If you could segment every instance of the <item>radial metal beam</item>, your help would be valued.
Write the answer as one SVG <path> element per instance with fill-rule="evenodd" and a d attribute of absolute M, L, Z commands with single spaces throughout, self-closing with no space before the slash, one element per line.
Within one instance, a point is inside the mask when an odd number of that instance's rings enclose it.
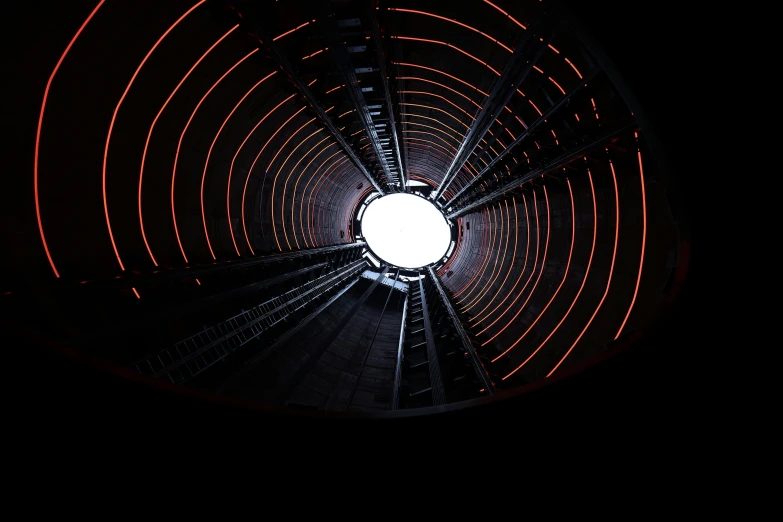
<path fill-rule="evenodd" d="M 594 69 L 589 73 L 548 109 L 536 120 L 519 136 L 513 141 L 494 159 L 462 188 L 454 196 L 451 201 L 456 202 L 458 198 L 468 190 L 476 183 L 483 179 L 491 170 L 527 138 L 534 134 L 540 125 L 552 117 L 579 91 L 590 82 L 601 69 Z"/>
<path fill-rule="evenodd" d="M 435 286 L 457 332 L 462 344 L 463 349 L 467 352 L 469 356 L 476 375 L 487 393 L 491 395 L 495 393 L 495 388 L 474 347 L 463 327 L 461 320 L 454 309 L 436 274 L 431 266 L 427 266 L 427 271 Z"/>
<path fill-rule="evenodd" d="M 385 194 L 377 181 L 358 156 L 321 106 L 307 85 L 298 75 L 296 70 L 274 42 L 273 38 L 262 21 L 262 17 L 254 10 L 242 11 L 238 2 L 227 2 L 234 14 L 236 22 L 249 28 L 272 59 L 276 61 L 280 69 L 287 78 L 304 98 L 311 110 L 315 112 L 321 122 L 328 130 L 356 166 L 379 193 Z"/>
<path fill-rule="evenodd" d="M 514 51 L 505 66 L 502 73 L 493 86 L 492 90 L 484 101 L 468 133 L 459 148 L 439 187 L 431 194 L 430 198 L 435 201 L 445 192 L 497 117 L 509 102 L 516 91 L 543 54 L 552 37 L 551 20 L 547 13 L 542 11 L 529 26 L 520 40 L 515 46 Z"/>
<path fill-rule="evenodd" d="M 360 297 L 356 300 L 338 322 L 327 334 L 319 338 L 318 343 L 307 359 L 293 375 L 288 379 L 286 383 L 280 385 L 280 388 L 276 394 L 276 400 L 281 402 L 289 398 L 292 392 L 307 375 L 311 372 L 318 362 L 323 354 L 341 333 L 384 278 L 389 266 L 384 264 L 381 268 L 376 278 Z"/>
<path fill-rule="evenodd" d="M 377 18 L 377 12 L 374 8 L 376 0 L 370 0 L 373 40 L 375 45 L 377 62 L 382 81 L 384 95 L 389 121 L 390 132 L 394 147 L 394 157 L 399 169 L 399 176 L 401 184 L 401 189 L 406 192 L 409 191 L 407 175 L 400 154 L 400 146 L 394 116 L 394 112 L 390 94 L 389 79 L 386 69 L 379 24 Z"/>
<path fill-rule="evenodd" d="M 639 127 L 636 121 L 613 128 L 592 141 L 560 156 L 541 167 L 532 171 L 520 178 L 515 178 L 494 190 L 489 194 L 471 203 L 448 214 L 447 219 L 454 219 L 483 206 L 506 193 L 539 176 L 560 168 L 599 147 L 623 133 Z M 516 170 L 524 164 L 520 164 L 513 170 Z"/>
<path fill-rule="evenodd" d="M 408 303 L 408 294 L 406 294 L 404 299 L 397 354 L 395 365 L 395 373 L 392 394 L 392 402 L 391 409 L 395 410 L 399 409 L 399 392 L 401 383 L 403 355 Z"/>
<path fill-rule="evenodd" d="M 325 29 L 330 53 L 337 71 L 342 78 L 344 85 L 344 91 L 348 97 L 371 144 L 378 163 L 381 167 L 388 182 L 399 182 L 397 175 L 392 174 L 381 140 L 363 91 L 356 74 L 356 69 L 353 65 L 338 24 L 335 14 L 327 8 L 328 3 L 324 1 L 324 21 L 322 25 Z M 384 76 L 384 85 L 387 85 Z"/>
<path fill-rule="evenodd" d="M 285 252 L 264 256 L 259 256 L 243 259 L 217 262 L 207 265 L 199 265 L 178 269 L 169 270 L 161 269 L 147 272 L 127 273 L 111 279 L 104 279 L 90 280 L 79 282 L 63 281 L 61 287 L 59 281 L 55 286 L 65 289 L 67 288 L 99 285 L 108 288 L 127 288 L 148 283 L 157 283 L 165 281 L 201 276 L 207 274 L 221 271 L 255 266 L 302 258 L 335 252 L 362 248 L 367 245 L 363 240 L 352 243 Z"/>
<path fill-rule="evenodd" d="M 423 278 L 420 278 L 419 284 L 424 327 L 427 357 L 427 361 L 429 373 L 432 398 L 432 405 L 441 405 L 446 403 L 445 393 L 436 346 L 429 315 L 429 308 L 426 301 L 426 297 L 423 282 Z"/>

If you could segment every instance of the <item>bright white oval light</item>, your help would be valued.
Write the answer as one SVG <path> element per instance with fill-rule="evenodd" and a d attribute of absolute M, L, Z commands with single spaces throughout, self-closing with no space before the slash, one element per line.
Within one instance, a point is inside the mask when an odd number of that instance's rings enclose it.
<path fill-rule="evenodd" d="M 449 246 L 451 238 L 450 228 L 443 215 L 434 205 L 424 198 L 409 194 L 390 194 L 371 201 L 361 218 L 361 230 L 364 238 L 373 252 L 384 261 L 403 268 L 420 268 L 437 261 L 444 256 Z"/>

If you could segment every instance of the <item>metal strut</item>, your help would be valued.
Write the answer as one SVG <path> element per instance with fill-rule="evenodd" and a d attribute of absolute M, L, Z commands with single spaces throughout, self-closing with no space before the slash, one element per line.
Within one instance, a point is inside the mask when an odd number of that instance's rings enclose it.
<path fill-rule="evenodd" d="M 272 37 L 253 11 L 241 12 L 236 2 L 229 2 L 228 5 L 232 7 L 238 22 L 252 28 L 254 36 L 258 38 L 261 44 L 269 54 L 277 63 L 283 73 L 305 99 L 306 103 L 332 135 L 348 156 L 361 172 L 381 195 L 386 194 L 351 147 L 315 98 L 306 83 L 299 78 L 294 68 L 274 42 Z"/>
<path fill-rule="evenodd" d="M 459 148 L 440 185 L 429 197 L 436 202 L 456 177 L 473 151 L 502 110 L 509 102 L 517 89 L 543 54 L 552 36 L 549 26 L 547 13 L 542 12 L 527 29 L 505 66 L 501 75 L 497 80 L 478 113 L 472 126 Z M 533 55 L 529 61 L 524 58 Z M 545 32 L 549 33 L 544 37 Z"/>
<path fill-rule="evenodd" d="M 585 145 L 561 155 L 544 166 L 534 170 L 520 178 L 514 179 L 499 187 L 489 194 L 463 207 L 448 214 L 447 219 L 453 219 L 459 217 L 476 208 L 481 207 L 486 204 L 509 191 L 519 187 L 523 184 L 537 177 L 559 168 L 603 145 L 617 136 L 631 129 L 638 128 L 638 124 L 635 121 L 618 127 L 604 133 L 596 139 Z M 515 170 L 516 170 L 524 164 L 519 164 Z"/>
<path fill-rule="evenodd" d="M 398 182 L 397 173 L 393 173 L 389 165 L 378 130 L 374 122 L 362 88 L 359 83 L 354 65 L 353 66 L 336 18 L 334 12 L 326 8 L 328 4 L 324 3 L 324 13 L 326 32 L 330 53 L 336 67 L 343 79 L 345 90 L 371 143 L 377 159 L 389 183 Z"/>
<path fill-rule="evenodd" d="M 453 307 L 439 280 L 432 267 L 428 266 L 427 271 L 434 284 L 449 315 L 461 341 L 463 349 L 467 352 L 469 356 L 476 375 L 487 393 L 491 395 L 495 392 L 495 388 L 474 347 L 463 327 L 460 319 Z"/>
<path fill-rule="evenodd" d="M 591 81 L 601 69 L 594 69 L 589 73 L 548 109 L 536 120 L 519 136 L 513 141 L 496 157 L 461 189 L 455 194 L 451 201 L 456 202 L 458 198 L 478 182 L 487 174 L 515 148 L 534 133 L 540 125 L 549 119 L 571 99 L 574 95 Z"/>

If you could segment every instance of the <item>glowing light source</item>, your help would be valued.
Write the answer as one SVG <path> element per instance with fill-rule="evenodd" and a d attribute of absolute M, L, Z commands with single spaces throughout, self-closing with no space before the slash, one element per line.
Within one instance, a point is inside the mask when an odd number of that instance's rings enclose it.
<path fill-rule="evenodd" d="M 450 244 L 451 235 L 450 228 L 443 215 L 434 205 L 424 198 L 410 194 L 390 194 L 374 200 L 369 204 L 362 217 L 361 226 L 362 233 L 369 246 L 375 254 L 385 261 L 404 268 L 420 268 L 442 259 Z"/>

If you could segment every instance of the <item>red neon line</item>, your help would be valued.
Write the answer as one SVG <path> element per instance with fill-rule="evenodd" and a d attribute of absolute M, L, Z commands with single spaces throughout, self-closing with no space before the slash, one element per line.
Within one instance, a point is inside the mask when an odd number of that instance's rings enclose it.
<path fill-rule="evenodd" d="M 440 124 L 464 139 L 465 135 L 457 131 L 451 127 L 445 124 L 439 120 L 434 118 L 414 113 L 403 112 L 401 115 L 402 116 L 410 118 L 411 117 L 415 117 L 429 120 Z M 406 120 L 402 123 L 407 124 L 412 124 L 415 122 L 408 121 L 410 120 Z M 445 132 L 440 129 L 437 129 L 443 132 Z"/>
<path fill-rule="evenodd" d="M 528 358 L 520 365 L 518 369 L 525 365 L 530 359 L 538 353 L 559 328 L 568 316 L 575 305 L 583 289 L 591 268 L 595 247 L 597 231 L 597 212 L 594 187 L 589 169 L 588 170 L 588 175 L 590 183 L 593 206 L 593 234 L 590 255 L 587 267 L 579 289 L 571 304 L 566 312 L 552 331 Z"/>
<path fill-rule="evenodd" d="M 559 83 L 555 81 L 552 77 L 548 77 L 549 80 L 560 90 L 563 95 L 567 94 L 566 93 Z"/>
<path fill-rule="evenodd" d="M 547 375 L 547 378 L 553 374 L 561 365 L 570 354 L 581 339 L 598 313 L 608 294 L 612 278 L 617 250 L 619 234 L 619 195 L 616 177 L 613 165 L 610 160 L 610 167 L 612 174 L 615 198 L 615 232 L 612 259 L 608 278 L 604 293 L 595 310 L 579 335 L 566 353 L 555 366 Z"/>
<path fill-rule="evenodd" d="M 438 69 L 433 68 L 415 64 L 403 62 L 392 62 L 393 64 L 424 69 L 444 75 L 461 83 L 475 90 L 485 96 L 489 96 L 487 93 L 479 89 L 473 85 L 457 77 L 447 73 Z"/>
<path fill-rule="evenodd" d="M 513 54 L 513 49 L 510 48 L 491 36 L 473 27 L 455 20 L 430 13 L 422 11 L 398 8 L 387 8 L 391 11 L 397 11 L 423 15 L 443 20 L 466 28 L 484 36 L 502 47 L 509 52 Z"/>
<path fill-rule="evenodd" d="M 391 38 L 432 43 L 443 45 L 452 48 L 476 61 L 480 63 L 489 69 L 493 72 L 498 76 L 501 74 L 484 61 L 452 44 L 440 41 L 435 40 L 412 37 L 400 36 L 396 36 L 392 35 Z"/>
<path fill-rule="evenodd" d="M 158 264 L 153 254 L 147 239 L 144 226 L 142 207 L 143 182 L 144 170 L 149 143 L 156 124 L 159 118 L 171 100 L 185 81 L 195 69 L 211 51 L 234 31 L 239 27 L 238 23 L 221 37 L 206 51 L 201 56 L 187 72 L 172 91 L 159 110 L 151 124 L 147 135 L 143 151 L 140 169 L 138 189 L 138 210 L 140 226 L 143 241 L 153 263 L 157 268 Z"/>
<path fill-rule="evenodd" d="M 246 175 L 246 179 L 243 191 L 242 200 L 242 214 L 241 218 L 245 237 L 251 252 L 255 255 L 254 251 L 250 243 L 246 228 L 245 213 L 245 207 L 246 191 L 249 180 L 256 163 L 267 146 L 276 135 L 297 115 L 306 108 L 302 107 L 291 116 L 270 136 L 254 159 Z"/>
<path fill-rule="evenodd" d="M 273 42 L 278 40 L 308 25 L 309 25 L 310 22 L 308 21 L 286 32 L 281 34 L 274 38 L 273 37 Z"/>
<path fill-rule="evenodd" d="M 544 185 L 544 191 L 547 213 L 547 232 L 541 268 L 532 288 L 526 299 L 517 312 L 506 324 L 501 330 L 481 345 L 484 346 L 496 338 L 512 324 L 525 308 L 530 299 L 535 291 L 545 267 L 551 230 L 550 213 L 550 209 L 546 187 Z M 538 252 L 540 245 L 540 239 L 537 231 L 536 259 L 535 257 L 533 269 L 527 281 L 522 289 L 512 302 L 509 307 L 513 306 L 523 293 L 535 273 L 535 269 L 538 257 Z M 534 203 L 536 215 L 536 227 L 538 230 L 538 220 L 537 203 L 534 198 Z M 505 312 L 502 315 L 478 334 L 482 333 L 501 319 Z"/>
<path fill-rule="evenodd" d="M 552 296 L 545 307 L 541 311 L 533 322 L 523 334 L 505 351 L 499 356 L 493 360 L 493 362 L 503 355 L 507 353 L 516 346 L 531 330 L 546 311 L 560 291 L 567 277 L 569 270 L 572 257 L 575 237 L 575 213 L 572 189 L 571 190 L 570 180 L 567 179 L 567 184 L 569 188 L 569 193 L 571 205 L 572 217 L 572 231 L 570 249 L 565 272 L 563 278 Z M 515 373 L 525 365 L 530 358 L 529 356 L 521 365 L 504 377 L 503 381 Z"/>
<path fill-rule="evenodd" d="M 200 199 L 202 222 L 208 247 L 213 259 L 216 259 L 209 237 L 205 214 L 204 203 L 204 188 L 206 175 L 212 150 L 220 134 L 230 118 L 245 99 L 262 83 L 273 75 L 278 71 L 273 71 L 258 82 L 246 92 L 244 96 L 240 99 L 225 119 L 212 141 L 208 151 L 202 175 L 200 190 Z"/>
<path fill-rule="evenodd" d="M 106 0 L 100 0 L 76 32 L 63 52 L 50 75 L 45 88 L 41 106 L 36 134 L 34 161 L 34 194 L 37 222 L 41 239 L 47 258 L 56 278 L 60 277 L 50 252 L 46 241 L 41 219 L 38 184 L 39 172 L 38 163 L 42 124 L 47 100 L 50 88 L 54 78 L 69 51 L 86 26 Z"/>
<path fill-rule="evenodd" d="M 407 121 L 406 120 L 405 125 L 410 125 L 419 126 L 441 132 L 446 136 L 455 141 L 459 146 L 462 142 L 455 138 L 444 131 L 440 129 L 428 125 Z M 414 132 L 409 130 L 404 130 L 401 132 Z"/>
<path fill-rule="evenodd" d="M 443 142 L 444 145 L 451 148 L 452 152 L 456 153 L 457 149 L 451 145 L 446 142 L 443 138 L 435 134 L 424 131 L 408 130 L 404 130 L 403 133 L 417 134 L 421 134 L 431 136 Z"/>
<path fill-rule="evenodd" d="M 641 152 L 637 151 L 638 160 L 640 172 L 640 176 L 642 199 L 642 210 L 643 220 L 642 243 L 639 268 L 634 293 L 631 303 L 623 321 L 615 337 L 615 340 L 620 337 L 627 321 L 630 315 L 636 300 L 642 274 L 646 237 L 647 220 L 646 217 L 646 199 L 644 177 L 642 163 Z"/>
<path fill-rule="evenodd" d="M 116 245 L 111 226 L 108 209 L 107 195 L 106 190 L 108 153 L 114 124 L 116 120 L 119 110 L 125 98 L 141 69 L 154 51 L 167 35 L 186 17 L 194 10 L 207 0 L 201 0 L 187 11 L 168 28 L 161 36 L 147 53 L 135 71 L 120 98 L 114 110 L 109 127 L 105 144 L 102 171 L 102 191 L 105 217 L 111 243 L 120 268 L 124 271 L 125 269 Z"/>
<path fill-rule="evenodd" d="M 250 131 L 237 149 L 230 164 L 229 173 L 227 183 L 227 193 L 226 197 L 227 217 L 231 238 L 237 255 L 241 256 L 234 234 L 231 217 L 230 204 L 230 189 L 234 165 L 237 157 L 245 144 L 260 125 L 274 112 L 285 103 L 295 96 L 291 95 L 276 106 L 264 115 L 254 127 Z M 247 183 L 250 179 L 248 174 L 243 190 L 242 205 L 242 212 L 244 217 L 244 198 L 246 191 Z"/>
<path fill-rule="evenodd" d="M 532 100 L 528 99 L 529 102 L 538 113 L 540 116 L 544 116 L 543 115 L 539 109 L 534 103 Z"/>
<path fill-rule="evenodd" d="M 530 244 L 530 224 L 527 204 L 525 195 L 523 193 L 523 200 L 525 207 L 525 215 L 527 227 L 527 232 L 525 258 L 521 272 L 510 292 L 508 292 L 505 296 L 487 315 L 482 318 L 481 317 L 485 309 L 476 314 L 476 316 L 470 321 L 477 323 L 484 320 L 492 315 L 514 292 L 526 269 Z M 512 263 L 506 278 L 507 279 L 511 272 L 514 262 L 512 258 Z M 516 252 L 516 238 L 515 240 L 514 259 Z M 506 280 L 504 280 L 500 287 L 503 288 L 505 284 Z M 516 205 L 515 208 L 515 222 L 516 220 Z"/>
<path fill-rule="evenodd" d="M 139 298 L 140 300 L 140 296 L 136 288 L 132 288 L 133 293 L 134 293 L 138 300 Z"/>
<path fill-rule="evenodd" d="M 534 65 L 533 68 L 540 73 L 544 74 L 543 73 L 543 70 L 542 70 L 538 67 Z"/>
<path fill-rule="evenodd" d="M 249 57 L 258 51 L 258 49 L 254 49 L 242 58 L 223 74 L 210 88 L 202 97 L 196 105 L 182 131 L 179 138 L 175 155 L 174 165 L 172 171 L 172 177 L 170 193 L 173 223 L 178 245 L 183 256 L 184 261 L 188 264 L 188 259 L 184 250 L 178 230 L 175 208 L 175 184 L 176 172 L 181 145 L 187 130 L 196 113 L 206 98 L 226 76 Z"/>
<path fill-rule="evenodd" d="M 332 172 L 338 168 L 347 168 L 346 162 L 348 161 L 348 157 L 344 157 L 339 159 L 325 170 L 318 179 L 312 189 L 308 202 L 308 207 L 307 220 L 310 225 L 311 242 L 318 247 L 323 245 L 316 240 L 316 235 L 321 232 L 315 228 L 315 216 L 316 212 L 314 208 L 312 198 L 317 188 L 323 179 L 327 172 Z M 311 221 L 311 207 L 313 210 L 313 216 Z"/>
<path fill-rule="evenodd" d="M 295 241 L 297 245 L 297 249 L 301 249 L 296 236 L 296 231 L 295 216 L 296 190 L 303 174 L 308 170 L 310 166 L 317 158 L 331 147 L 336 145 L 336 143 L 330 143 L 315 155 L 300 172 L 292 189 L 293 195 L 292 194 L 293 203 L 291 207 L 291 224 L 294 234 Z M 303 202 L 300 198 L 299 204 L 300 208 L 300 224 L 301 232 L 306 248 L 310 248 L 305 236 L 303 225 L 301 219 L 301 211 L 303 206 Z"/>
<path fill-rule="evenodd" d="M 464 303 L 478 287 L 482 277 L 489 265 L 490 253 L 493 249 L 497 238 L 499 237 L 500 233 L 496 232 L 497 226 L 495 223 L 495 208 L 493 205 L 490 209 L 492 215 L 491 219 L 488 212 L 487 214 L 487 218 L 490 225 L 490 241 L 487 250 L 487 254 L 482 260 L 479 270 L 476 271 L 467 285 L 453 296 L 458 304 Z M 457 299 L 457 296 L 464 292 L 467 288 L 471 288 L 461 299 Z"/>
<path fill-rule="evenodd" d="M 315 117 L 306 122 L 290 135 L 283 145 L 279 147 L 275 155 L 270 162 L 267 168 L 267 172 L 270 170 L 274 162 L 280 153 L 290 141 L 292 139 L 306 126 L 314 121 Z M 289 155 L 278 170 L 277 174 L 275 175 L 271 198 L 272 204 L 269 206 L 271 207 L 272 221 L 275 239 L 278 245 L 279 250 L 282 251 L 277 236 L 276 228 L 274 224 L 274 193 L 277 176 L 279 175 L 280 171 L 287 161 L 290 156 L 290 153 Z"/>
<path fill-rule="evenodd" d="M 509 235 L 508 231 L 505 235 L 505 242 L 503 254 L 498 256 L 499 250 L 496 254 L 493 270 L 489 277 L 490 281 L 485 286 L 482 292 L 479 293 L 463 311 L 463 312 L 467 312 L 476 305 L 480 303 L 500 275 L 507 251 L 509 240 Z M 504 203 L 506 211 L 506 225 L 510 232 L 510 213 L 509 215 L 507 200 L 504 200 Z M 503 236 L 504 227 L 503 226 L 503 222 L 502 209 L 499 208 L 500 220 L 500 235 Z M 501 260 L 499 267 L 498 264 L 499 258 Z"/>
<path fill-rule="evenodd" d="M 485 3 L 491 6 L 506 16 L 520 27 L 526 30 L 528 28 L 522 24 L 515 19 L 508 13 L 489 1 L 490 0 L 484 0 Z"/>
<path fill-rule="evenodd" d="M 288 176 L 285 181 L 283 187 L 281 201 L 281 223 L 288 248 L 291 250 L 291 246 L 285 229 L 285 191 L 287 183 L 290 178 L 291 174 L 297 167 L 300 161 L 317 146 L 328 138 L 328 136 L 326 136 L 303 155 L 293 168 L 289 170 Z M 271 203 L 273 220 L 273 226 L 275 238 L 277 237 L 276 227 L 274 223 L 274 196 L 277 179 L 293 153 L 308 140 L 315 135 L 324 130 L 318 129 L 306 137 L 302 140 L 297 145 L 289 154 L 278 170 L 273 181 L 273 186 Z"/>
<path fill-rule="evenodd" d="M 436 97 L 445 101 L 459 110 L 466 114 L 470 119 L 475 121 L 475 118 L 466 111 L 457 105 L 446 98 L 442 96 L 432 93 L 425 91 L 419 91 L 401 90 L 397 93 L 404 94 L 415 94 L 426 95 Z"/>
<path fill-rule="evenodd" d="M 342 151 L 338 150 L 326 159 L 317 167 L 309 178 L 303 190 L 302 201 L 300 205 L 300 224 L 303 228 L 303 233 L 305 237 L 310 236 L 314 248 L 316 244 L 312 238 L 312 228 L 310 225 L 309 215 L 310 211 L 309 200 L 308 201 L 307 233 L 304 232 L 304 222 L 302 218 L 304 203 L 304 199 L 306 195 L 308 187 L 319 171 L 335 156 Z M 333 164 L 337 163 L 341 160 L 339 158 Z M 312 190 L 311 192 L 311 198 L 312 196 Z"/>
<path fill-rule="evenodd" d="M 448 90 L 466 99 L 480 109 L 482 108 L 482 106 L 469 97 L 460 92 L 445 85 L 441 83 L 426 79 L 418 77 L 401 76 L 396 78 L 399 80 L 416 80 L 425 82 L 433 84 L 439 86 Z"/>
<path fill-rule="evenodd" d="M 435 107 L 420 104 L 416 104 L 404 102 L 400 102 L 399 105 L 407 106 L 411 106 L 423 108 L 433 110 L 444 113 L 456 121 L 469 130 L 470 126 L 467 125 L 452 114 L 442 109 Z"/>
<path fill-rule="evenodd" d="M 339 85 L 325 92 L 325 94 L 328 94 L 334 91 L 335 90 L 340 88 L 344 86 L 345 85 Z"/>
<path fill-rule="evenodd" d="M 583 78 L 581 74 L 574 64 L 567 58 L 564 58 L 564 59 L 573 69 L 576 72 L 580 79 L 582 79 Z"/>

